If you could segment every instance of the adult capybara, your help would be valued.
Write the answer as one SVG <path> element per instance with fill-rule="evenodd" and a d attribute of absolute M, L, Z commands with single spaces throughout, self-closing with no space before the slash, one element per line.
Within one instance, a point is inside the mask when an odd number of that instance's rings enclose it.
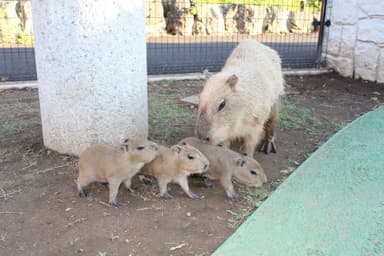
<path fill-rule="evenodd" d="M 275 139 L 275 130 L 278 120 L 279 102 L 284 90 L 284 82 L 281 67 L 281 61 L 279 56 L 276 51 L 254 40 L 244 40 L 235 48 L 227 60 L 222 70 L 208 79 L 200 95 L 200 101 L 198 109 L 195 131 L 196 135 L 201 139 L 209 140 L 213 144 L 223 144 L 229 147 L 231 142 L 239 139 L 243 141 L 243 152 L 253 156 L 256 147 L 260 142 L 264 134 L 265 142 L 260 146 L 265 153 L 276 152 Z"/>

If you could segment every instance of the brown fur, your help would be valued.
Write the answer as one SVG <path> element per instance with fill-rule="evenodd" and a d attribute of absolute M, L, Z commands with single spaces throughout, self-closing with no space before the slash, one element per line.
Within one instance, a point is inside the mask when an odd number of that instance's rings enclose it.
<path fill-rule="evenodd" d="M 241 139 L 244 143 L 243 151 L 252 157 L 256 147 L 260 142 L 265 131 L 266 144 L 262 146 L 266 153 L 275 151 L 274 137 L 275 133 L 275 128 L 278 121 L 278 108 L 280 97 L 283 93 L 283 81 L 279 56 L 275 51 L 268 47 L 253 40 L 244 40 L 236 47 L 227 60 L 221 72 L 210 77 L 207 81 L 201 94 L 196 123 L 195 132 L 198 138 L 203 139 L 208 139 L 211 143 L 216 145 L 220 144 L 229 145 L 234 141 Z"/>
<path fill-rule="evenodd" d="M 162 199 L 172 199 L 172 196 L 167 191 L 167 186 L 169 182 L 174 182 L 179 184 L 184 191 L 190 198 L 195 199 L 200 198 L 190 190 L 187 177 L 192 174 L 203 173 L 209 168 L 209 162 L 203 154 L 194 147 L 187 145 L 185 146 L 175 145 L 170 148 L 160 146 L 158 155 L 155 160 L 145 165 L 142 169 L 140 173 L 146 175 L 154 176 L 157 180 L 160 191 L 160 195 Z"/>
<path fill-rule="evenodd" d="M 203 175 L 214 180 L 219 180 L 226 192 L 228 198 L 235 201 L 241 198 L 234 190 L 232 179 L 234 179 L 243 184 L 254 187 L 260 187 L 268 180 L 261 165 L 254 159 L 240 154 L 224 147 L 215 146 L 194 137 L 189 137 L 180 141 L 179 144 L 184 145 L 190 145 L 201 151 L 208 159 L 210 163 L 208 171 Z"/>
<path fill-rule="evenodd" d="M 80 154 L 79 165 L 79 174 L 77 183 L 80 196 L 86 196 L 86 193 L 83 188 L 93 182 L 107 182 L 109 187 L 109 202 L 117 207 L 119 203 L 116 198 L 120 184 L 123 182 L 128 189 L 132 191 L 131 184 L 131 178 L 141 169 L 144 164 L 153 160 L 158 154 L 158 147 L 155 143 L 141 139 L 130 139 L 121 145 L 121 149 L 106 145 L 93 145 Z"/>

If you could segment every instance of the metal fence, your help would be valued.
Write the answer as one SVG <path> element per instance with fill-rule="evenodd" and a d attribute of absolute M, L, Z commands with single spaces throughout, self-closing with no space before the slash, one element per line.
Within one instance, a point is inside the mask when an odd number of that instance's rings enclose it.
<path fill-rule="evenodd" d="M 159 74 L 201 72 L 205 70 L 212 72 L 220 70 L 229 54 L 239 41 L 246 38 L 253 38 L 266 44 L 277 50 L 282 58 L 284 68 L 309 68 L 318 67 L 321 47 L 321 18 L 326 0 L 190 0 L 146 0 L 147 56 L 148 74 Z M 34 57 L 32 25 L 30 1 L 22 0 L 0 0 L 0 80 L 36 80 L 36 74 Z"/>
<path fill-rule="evenodd" d="M 262 42 L 276 49 L 282 58 L 284 68 L 313 68 L 319 65 L 320 30 L 322 6 L 325 1 L 311 0 L 239 0 L 235 1 L 219 0 L 147 0 L 147 31 L 148 53 L 148 70 L 150 74 L 173 73 L 200 72 L 206 69 L 210 71 L 219 71 L 231 51 L 241 39 L 252 38 Z"/>

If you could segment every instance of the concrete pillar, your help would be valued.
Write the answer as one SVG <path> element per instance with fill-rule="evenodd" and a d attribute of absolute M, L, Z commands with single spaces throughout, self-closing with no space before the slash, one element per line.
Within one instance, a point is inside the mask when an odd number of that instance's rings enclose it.
<path fill-rule="evenodd" d="M 63 1 L 47 0 L 32 0 L 32 7 L 37 71 L 38 77 L 40 104 L 44 143 L 48 147 L 61 153 L 78 154 L 91 143 L 98 143 L 119 144 L 124 137 L 146 137 L 148 132 L 147 82 L 146 71 L 145 7 L 144 1 L 111 0 L 67 0 Z"/>

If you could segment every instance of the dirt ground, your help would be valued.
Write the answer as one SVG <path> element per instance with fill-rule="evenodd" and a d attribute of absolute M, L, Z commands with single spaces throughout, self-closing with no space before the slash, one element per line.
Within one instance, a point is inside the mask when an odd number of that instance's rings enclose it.
<path fill-rule="evenodd" d="M 287 92 L 281 112 L 282 119 L 277 138 L 278 153 L 266 155 L 258 152 L 255 156 L 263 166 L 270 181 L 262 189 L 250 189 L 236 184 L 236 188 L 244 197 L 243 201 L 234 203 L 227 199 L 222 188 L 216 182 L 214 188 L 205 188 L 198 178 L 190 179 L 192 191 L 204 197 L 198 200 L 191 200 L 175 185 L 170 187 L 170 193 L 176 197 L 172 201 L 159 200 L 157 186 L 146 186 L 136 182 L 138 193 L 131 193 L 121 187 L 118 197 L 124 206 L 117 209 L 106 204 L 108 193 L 106 188 L 98 184 L 89 186 L 90 197 L 80 199 L 74 182 L 77 174 L 75 157 L 60 155 L 43 147 L 37 90 L 0 91 L 0 255 L 203 255 L 210 255 L 261 202 L 312 152 L 338 130 L 362 114 L 381 104 L 384 100 L 384 85 L 342 78 L 334 74 L 303 77 L 295 76 L 287 77 Z M 176 105 L 181 97 L 199 92 L 204 81 L 163 82 L 149 84 L 150 101 L 158 101 L 161 107 L 165 102 L 189 112 L 176 118 L 172 112 L 167 122 L 161 126 L 162 114 L 170 113 L 167 109 L 162 113 L 152 113 L 150 138 L 171 145 L 184 137 L 192 135 L 195 110 L 188 106 Z M 164 130 L 165 136 L 159 129 L 164 126 Z"/>

